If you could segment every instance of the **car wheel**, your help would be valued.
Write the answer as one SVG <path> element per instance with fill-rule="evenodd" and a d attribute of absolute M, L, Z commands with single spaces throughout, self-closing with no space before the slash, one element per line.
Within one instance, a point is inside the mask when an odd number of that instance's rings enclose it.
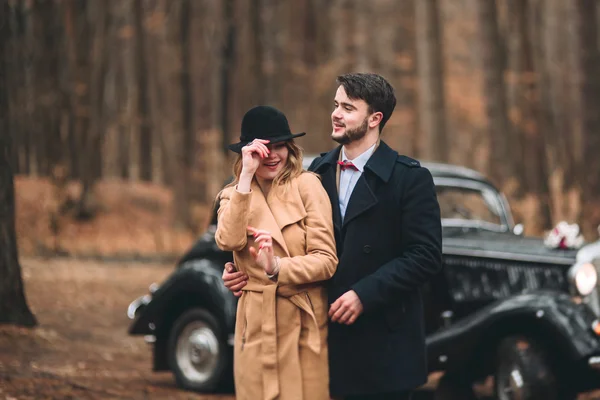
<path fill-rule="evenodd" d="M 202 392 L 211 392 L 216 390 L 224 379 L 225 371 L 229 361 L 227 344 L 225 342 L 219 325 L 214 317 L 204 309 L 191 309 L 179 316 L 173 325 L 170 333 L 167 347 L 169 366 L 175 377 L 177 383 L 180 387 L 190 390 Z"/>
<path fill-rule="evenodd" d="M 476 397 L 473 391 L 472 383 L 457 376 L 455 376 L 450 373 L 445 373 L 440 380 L 434 393 L 433 400 L 475 400 Z"/>
<path fill-rule="evenodd" d="M 542 346 L 530 339 L 522 337 L 509 337 L 501 342 L 498 348 L 494 384 L 495 393 L 498 400 L 535 400 L 539 399 L 552 400 L 566 400 L 575 399 L 575 394 L 567 393 L 560 386 L 549 359 Z"/>

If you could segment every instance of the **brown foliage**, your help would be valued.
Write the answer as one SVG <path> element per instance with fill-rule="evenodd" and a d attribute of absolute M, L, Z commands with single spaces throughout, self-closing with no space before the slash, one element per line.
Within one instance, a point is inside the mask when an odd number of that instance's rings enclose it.
<path fill-rule="evenodd" d="M 5 56 L 9 78 L 10 130 L 17 147 L 11 158 L 20 173 L 47 176 L 55 163 L 69 166 L 70 178 L 83 180 L 86 194 L 92 193 L 95 179 L 114 177 L 167 184 L 175 194 L 174 224 L 186 228 L 194 202 L 209 203 L 228 173 L 231 157 L 225 146 L 238 138 L 241 118 L 249 107 L 265 102 L 285 110 L 293 130 L 309 132 L 299 143 L 311 154 L 331 149 L 329 112 L 337 75 L 356 69 L 384 74 L 397 90 L 398 106 L 383 135 L 401 154 L 473 167 L 490 176 L 516 206 L 529 204 L 518 212 L 530 233 L 539 234 L 561 220 L 581 223 L 588 238 L 595 238 L 599 207 L 598 148 L 598 22 L 596 1 L 564 2 L 559 0 L 419 1 L 374 0 L 368 4 L 354 0 L 243 1 L 223 0 L 132 0 L 96 2 L 14 0 L 6 22 L 10 29 Z M 82 196 L 79 201 L 85 210 L 99 201 Z"/>
<path fill-rule="evenodd" d="M 192 209 L 195 226 L 199 226 L 196 234 L 189 231 L 181 231 L 173 228 L 171 222 L 174 204 L 172 192 L 164 187 L 146 183 L 129 183 L 116 179 L 99 181 L 95 188 L 95 197 L 97 201 L 98 217 L 88 221 L 75 220 L 73 210 L 60 205 L 68 204 L 69 199 L 78 198 L 81 190 L 81 184 L 77 182 L 69 182 L 60 192 L 48 179 L 40 178 L 16 177 L 16 194 L 17 235 L 22 253 L 42 255 L 67 254 L 73 256 L 100 257 L 119 256 L 129 258 L 146 258 L 167 257 L 174 260 L 190 247 L 199 232 L 203 231 L 208 222 L 209 212 L 206 206 L 198 205 Z"/>

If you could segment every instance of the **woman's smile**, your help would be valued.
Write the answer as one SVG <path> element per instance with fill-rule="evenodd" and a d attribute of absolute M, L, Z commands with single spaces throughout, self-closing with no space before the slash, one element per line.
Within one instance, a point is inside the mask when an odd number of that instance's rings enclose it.
<path fill-rule="evenodd" d="M 262 164 L 271 170 L 276 170 L 281 161 L 278 160 L 276 161 L 267 161 Z"/>

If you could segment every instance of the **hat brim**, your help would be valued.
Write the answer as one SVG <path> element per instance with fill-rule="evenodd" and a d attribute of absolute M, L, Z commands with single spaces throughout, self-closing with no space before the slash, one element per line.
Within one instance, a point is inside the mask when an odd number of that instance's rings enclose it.
<path fill-rule="evenodd" d="M 269 144 L 279 143 L 303 136 L 307 133 L 303 132 L 302 133 L 292 134 L 288 134 L 280 136 L 272 137 L 264 140 L 269 140 Z M 241 153 L 242 148 L 250 142 L 248 141 L 240 141 L 240 142 L 229 145 L 228 146 L 229 149 L 237 153 Z"/>

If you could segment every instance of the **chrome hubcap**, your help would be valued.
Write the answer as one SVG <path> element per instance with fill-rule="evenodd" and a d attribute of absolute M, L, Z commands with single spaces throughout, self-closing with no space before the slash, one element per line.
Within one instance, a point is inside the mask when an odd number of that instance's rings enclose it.
<path fill-rule="evenodd" d="M 219 354 L 219 342 L 213 330 L 205 323 L 201 321 L 194 321 L 187 325 L 182 331 L 177 340 L 176 351 L 176 356 L 177 364 L 188 380 L 195 382 L 204 382 L 211 378 L 217 365 Z"/>
<path fill-rule="evenodd" d="M 500 400 L 524 400 L 524 384 L 523 377 L 519 368 L 513 366 L 513 367 L 504 371 L 502 375 L 498 386 L 499 390 L 498 396 Z"/>

